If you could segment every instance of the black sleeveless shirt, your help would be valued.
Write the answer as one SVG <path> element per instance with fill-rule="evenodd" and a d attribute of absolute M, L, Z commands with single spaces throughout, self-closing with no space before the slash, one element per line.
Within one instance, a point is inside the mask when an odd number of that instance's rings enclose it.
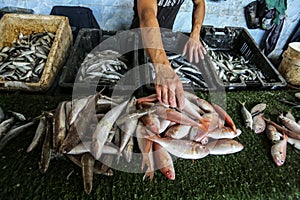
<path fill-rule="evenodd" d="M 176 16 L 179 11 L 180 8 L 184 1 L 185 0 L 157 0 L 158 8 L 157 13 L 157 17 L 159 25 L 162 28 L 172 29 Z M 134 8 L 133 6 L 134 12 L 134 16 L 133 21 L 130 28 L 132 29 L 135 28 L 139 28 L 140 24 L 139 23 L 138 13 L 137 6 L 137 1 L 139 0 L 134 0 Z"/>

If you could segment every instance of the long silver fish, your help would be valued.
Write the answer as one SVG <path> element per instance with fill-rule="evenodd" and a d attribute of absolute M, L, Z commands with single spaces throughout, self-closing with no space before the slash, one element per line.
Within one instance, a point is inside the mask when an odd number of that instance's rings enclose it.
<path fill-rule="evenodd" d="M 105 144 L 107 138 L 110 130 L 117 119 L 121 113 L 128 103 L 130 99 L 127 100 L 115 107 L 105 114 L 103 118 L 101 119 L 97 125 L 92 137 L 93 139 L 92 149 L 92 153 L 96 159 L 97 160 L 99 159 L 102 153 L 104 144 Z"/>
<path fill-rule="evenodd" d="M 84 186 L 84 192 L 85 190 L 86 194 L 90 194 L 91 190 L 92 192 L 93 180 L 94 168 L 95 160 L 93 156 L 89 153 L 84 153 L 81 157 L 82 170 L 82 174 Z"/>
<path fill-rule="evenodd" d="M 53 135 L 53 147 L 54 152 L 58 152 L 66 136 L 67 132 L 67 124 L 66 105 L 66 101 L 62 101 L 58 106 L 55 113 L 54 118 L 54 123 L 53 128 L 54 126 Z"/>
<path fill-rule="evenodd" d="M 5 147 L 7 143 L 16 137 L 21 133 L 33 125 L 36 124 L 36 120 L 32 120 L 32 121 L 25 124 L 17 127 L 13 129 L 10 129 L 6 134 L 0 141 L 0 151 Z"/>
<path fill-rule="evenodd" d="M 0 124 L 5 118 L 5 114 L 2 108 L 0 106 Z"/>
<path fill-rule="evenodd" d="M 35 132 L 34 138 L 33 138 L 31 143 L 30 144 L 27 149 L 27 153 L 32 151 L 39 143 L 40 142 L 41 142 L 45 135 L 46 131 L 46 123 L 47 123 L 45 114 L 42 114 L 42 116 L 40 116 L 40 120 L 37 128 Z"/>

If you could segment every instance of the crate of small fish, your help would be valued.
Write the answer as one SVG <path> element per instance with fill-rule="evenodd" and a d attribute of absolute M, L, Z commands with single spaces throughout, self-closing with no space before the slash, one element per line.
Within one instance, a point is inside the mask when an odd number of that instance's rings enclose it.
<path fill-rule="evenodd" d="M 67 17 L 30 14 L 6 14 L 1 18 L 0 25 L 0 90 L 9 91 L 14 91 L 18 90 L 36 92 L 45 92 L 51 87 L 54 81 L 55 77 L 66 60 L 73 41 L 70 25 Z"/>
<path fill-rule="evenodd" d="M 268 59 L 261 51 L 247 30 L 240 27 L 234 27 L 216 28 L 212 26 L 203 26 L 201 33 L 201 37 L 209 55 L 211 60 L 211 68 L 217 76 L 217 83 L 227 90 L 250 89 L 278 89 L 286 86 L 286 81 Z"/>
<path fill-rule="evenodd" d="M 216 89 L 215 82 L 216 77 L 210 73 L 209 69 L 210 65 L 209 58 L 205 59 L 201 62 L 197 63 L 193 62 L 189 62 L 187 56 L 183 56 L 182 53 L 185 45 L 189 38 L 185 33 L 176 32 L 162 31 L 161 34 L 164 49 L 166 53 L 171 66 L 180 79 L 185 89 L 189 90 L 191 89 L 195 91 L 207 91 Z M 144 50 L 142 58 L 139 62 L 145 64 L 144 73 L 146 79 L 149 80 L 148 89 L 153 89 L 154 87 L 153 85 L 155 77 L 155 73 L 153 64 L 148 56 Z"/>
<path fill-rule="evenodd" d="M 126 91 L 135 89 L 139 81 L 139 77 L 135 70 L 129 71 L 137 65 L 137 53 L 135 52 L 137 48 L 137 35 L 133 32 L 129 31 L 119 32 L 105 32 L 100 29 L 82 28 L 79 32 L 74 45 L 67 62 L 63 69 L 59 82 L 60 87 L 67 90 L 74 89 L 92 89 L 100 90 L 104 89 L 105 91 L 110 92 L 115 88 L 116 84 L 122 85 L 122 90 Z M 125 77 L 127 72 L 131 78 Z"/>

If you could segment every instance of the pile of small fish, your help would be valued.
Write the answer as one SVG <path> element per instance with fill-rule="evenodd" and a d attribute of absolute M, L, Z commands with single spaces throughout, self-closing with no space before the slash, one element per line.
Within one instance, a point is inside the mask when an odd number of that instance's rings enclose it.
<path fill-rule="evenodd" d="M 88 54 L 87 55 L 84 61 L 83 61 L 79 70 L 79 81 L 89 82 L 93 81 L 111 83 L 116 83 L 120 78 L 124 77 L 124 73 L 126 72 L 128 68 L 126 64 L 125 65 L 126 60 L 119 52 L 111 50 L 106 50 L 102 51 L 95 51 Z"/>
<path fill-rule="evenodd" d="M 18 38 L 13 42 L 12 46 L 5 46 L 1 49 L 0 54 L 0 80 L 7 81 L 15 81 L 34 82 L 38 82 L 42 75 L 47 59 L 49 53 L 53 42 L 56 35 L 48 32 L 33 33 L 28 35 L 23 35 L 20 31 Z"/>
<path fill-rule="evenodd" d="M 296 120 L 290 111 L 287 112 L 285 116 L 281 113 L 278 117 L 280 123 L 277 123 L 268 119 L 263 116 L 263 112 L 266 108 L 266 104 L 262 103 L 258 104 L 252 108 L 250 113 L 245 106 L 245 103 L 242 103 L 242 107 L 241 111 L 245 122 L 246 127 L 251 129 L 257 134 L 265 133 L 272 143 L 271 153 L 273 160 L 277 166 L 281 166 L 285 163 L 286 155 L 287 143 L 291 144 L 291 145 L 300 150 L 300 121 L 296 123 Z"/>
<path fill-rule="evenodd" d="M 185 107 L 182 111 L 165 106 L 158 102 L 156 94 L 139 98 L 132 97 L 128 99 L 113 99 L 99 93 L 89 96 L 61 102 L 54 112 L 44 112 L 41 116 L 35 135 L 26 152 L 32 151 L 41 141 L 43 143 L 41 157 L 39 164 L 42 173 L 46 172 L 53 154 L 65 155 L 77 165 L 81 167 L 85 192 L 89 194 L 92 189 L 93 174 L 114 175 L 111 167 L 114 162 L 119 163 L 119 159 L 125 159 L 124 162 L 131 162 L 135 143 L 132 138 L 136 137 L 141 160 L 141 170 L 147 167 L 143 180 L 147 178 L 152 180 L 154 176 L 155 166 L 170 180 L 175 180 L 175 172 L 172 155 L 179 158 L 190 159 L 200 159 L 210 155 L 225 155 L 240 152 L 244 145 L 233 139 L 241 134 L 241 130 L 237 129 L 231 117 L 218 105 L 204 100 L 189 92 L 185 92 Z"/>
<path fill-rule="evenodd" d="M 33 125 L 37 122 L 35 119 L 29 122 L 25 122 L 27 121 L 26 117 L 22 114 L 14 111 L 10 111 L 10 110 L 5 113 L 1 107 L 0 108 L 0 151 L 5 147 L 7 143 L 16 137 L 21 133 Z"/>
<path fill-rule="evenodd" d="M 215 51 L 211 49 L 207 49 L 209 55 L 211 58 L 213 66 L 220 80 L 231 83 L 240 83 L 246 81 L 254 81 L 258 79 L 258 77 L 265 79 L 264 75 L 262 73 L 259 69 L 255 67 L 255 65 L 248 60 L 246 60 L 243 56 L 235 54 L 231 52 L 227 51 Z"/>
<path fill-rule="evenodd" d="M 208 86 L 203 77 L 203 75 L 199 70 L 197 66 L 189 62 L 179 54 L 175 54 L 167 51 L 166 53 L 169 61 L 176 74 L 178 75 L 180 79 L 183 84 L 190 84 L 196 87 L 201 88 L 208 88 Z M 152 76 L 155 77 L 154 71 L 154 67 L 152 70 L 153 74 Z"/>

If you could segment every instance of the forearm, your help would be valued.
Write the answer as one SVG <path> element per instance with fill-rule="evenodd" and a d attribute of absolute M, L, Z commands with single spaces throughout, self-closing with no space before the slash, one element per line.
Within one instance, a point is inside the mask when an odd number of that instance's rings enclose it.
<path fill-rule="evenodd" d="M 194 6 L 192 16 L 192 28 L 190 36 L 193 39 L 197 41 L 199 41 L 200 37 L 200 33 L 202 25 L 204 20 L 205 14 L 205 5 L 204 0 L 194 0 Z"/>
<path fill-rule="evenodd" d="M 169 62 L 163 47 L 159 25 L 154 12 L 145 10 L 141 13 L 140 14 L 140 21 L 141 33 L 144 47 L 147 53 L 151 60 L 151 61 L 156 64 L 154 65 L 157 71 L 158 62 L 160 64 L 167 65 L 170 63 Z"/>

